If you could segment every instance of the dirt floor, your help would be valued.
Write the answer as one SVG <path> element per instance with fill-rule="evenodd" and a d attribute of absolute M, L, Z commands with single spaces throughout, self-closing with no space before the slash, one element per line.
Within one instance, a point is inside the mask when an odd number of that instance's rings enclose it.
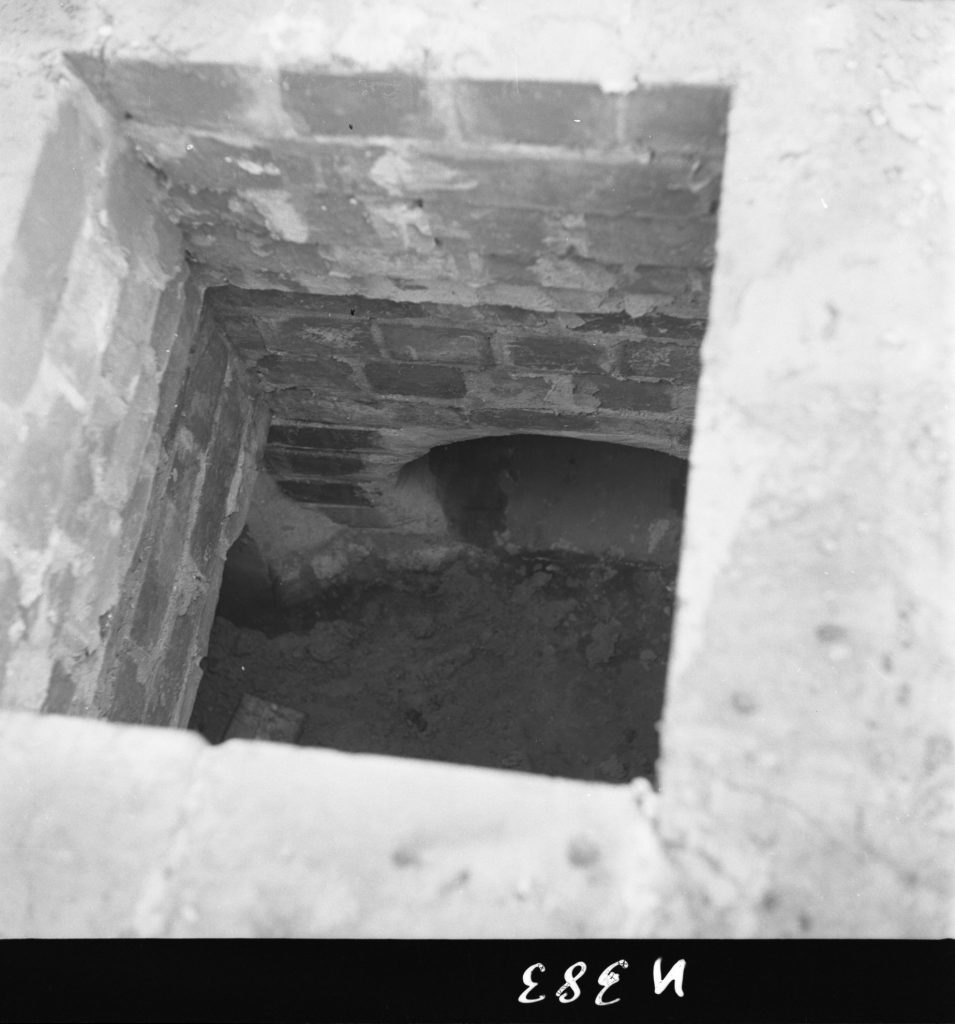
<path fill-rule="evenodd" d="M 559 553 L 513 555 L 470 548 L 435 569 L 402 570 L 327 585 L 309 606 L 266 621 L 261 632 L 217 617 L 191 725 L 212 742 L 221 741 L 244 693 L 306 713 L 301 745 L 422 758 L 612 782 L 654 776 L 671 620 L 674 571 L 654 564 L 638 564 Z"/>

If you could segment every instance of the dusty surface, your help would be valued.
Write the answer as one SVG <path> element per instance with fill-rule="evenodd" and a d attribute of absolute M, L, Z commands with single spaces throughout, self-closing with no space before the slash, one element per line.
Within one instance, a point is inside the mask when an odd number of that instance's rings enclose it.
<path fill-rule="evenodd" d="M 269 634 L 217 618 L 191 725 L 213 742 L 220 742 L 244 692 L 307 713 L 300 744 L 471 764 L 611 782 L 653 776 L 671 620 L 672 571 L 648 564 L 613 562 L 560 553 L 508 555 L 469 550 L 433 570 L 397 570 L 382 578 L 331 583 L 311 607 L 268 623 Z"/>

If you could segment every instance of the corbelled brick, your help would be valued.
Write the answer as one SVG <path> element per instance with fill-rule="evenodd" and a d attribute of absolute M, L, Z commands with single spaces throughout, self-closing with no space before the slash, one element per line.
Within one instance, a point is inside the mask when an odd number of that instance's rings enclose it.
<path fill-rule="evenodd" d="M 595 426 L 593 417 L 586 414 L 547 412 L 519 409 L 481 409 L 472 411 L 469 416 L 470 422 L 475 425 L 515 431 L 527 430 L 556 432 L 590 430 Z"/>
<path fill-rule="evenodd" d="M 370 499 L 366 493 L 358 484 L 301 479 L 293 480 L 279 480 L 278 485 L 285 494 L 296 500 L 311 504 L 320 504 L 367 507 L 371 505 Z"/>
<path fill-rule="evenodd" d="M 420 325 L 386 321 L 379 325 L 382 341 L 388 353 L 392 358 L 417 362 L 459 364 L 474 366 L 487 366 L 493 361 L 488 337 L 478 333 L 447 326 Z"/>
<path fill-rule="evenodd" d="M 313 449 L 368 451 L 374 451 L 381 448 L 381 437 L 379 431 L 326 426 L 315 424 L 274 424 L 269 428 L 267 442 L 269 446 L 277 445 Z"/>
<path fill-rule="evenodd" d="M 266 448 L 264 459 L 266 468 L 277 476 L 310 476 L 335 477 L 360 472 L 366 463 L 361 457 L 352 453 L 317 451 L 310 449 L 271 446 Z"/>
<path fill-rule="evenodd" d="M 378 393 L 400 395 L 451 399 L 464 397 L 466 390 L 463 374 L 456 367 L 422 364 L 372 362 L 365 365 L 364 372 L 372 388 Z"/>
<path fill-rule="evenodd" d="M 283 106 L 294 116 L 300 118 L 308 132 L 319 135 L 424 137 L 429 138 L 441 137 L 445 132 L 432 113 L 424 81 L 419 78 L 399 75 L 366 73 L 346 76 L 326 75 L 318 73 L 286 71 L 281 76 Z"/>
<path fill-rule="evenodd" d="M 597 86 L 584 84 L 516 81 L 455 82 L 454 89 L 455 104 L 464 135 L 469 141 L 514 143 L 581 148 L 613 148 L 616 143 L 615 133 L 617 100 L 614 96 L 606 94 Z"/>
<path fill-rule="evenodd" d="M 513 365 L 570 372 L 579 371 L 600 371 L 609 357 L 607 349 L 595 341 L 573 338 L 551 337 L 524 337 L 508 343 L 508 354 Z"/>

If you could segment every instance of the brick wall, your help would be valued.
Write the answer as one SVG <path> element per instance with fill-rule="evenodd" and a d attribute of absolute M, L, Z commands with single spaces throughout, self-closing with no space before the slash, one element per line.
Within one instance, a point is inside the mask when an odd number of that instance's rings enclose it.
<path fill-rule="evenodd" d="M 3 272 L 0 306 L 6 330 L 0 374 L 0 418 L 5 430 L 0 466 L 0 706 L 169 723 L 183 713 L 183 690 L 197 685 L 197 659 L 210 623 L 202 598 L 217 591 L 222 528 L 238 531 L 228 516 L 242 506 L 237 480 L 247 471 L 261 426 L 242 390 L 242 375 L 211 330 L 196 333 L 203 292 L 191 282 L 178 232 L 159 209 L 154 179 L 83 90 L 49 86 L 28 97 L 18 94 L 16 78 L 1 83 L 22 116 L 22 144 L 34 144 L 18 171 L 23 198 L 11 217 L 16 227 Z M 189 594 L 171 583 L 177 570 L 188 566 L 173 548 L 191 542 Z M 130 615 L 136 620 L 138 649 L 132 654 L 126 639 Z M 142 568 L 163 560 L 162 580 Z M 179 609 L 178 618 L 159 612 L 157 605 Z M 198 457 L 198 447 L 208 440 L 211 454 Z"/>
<path fill-rule="evenodd" d="M 657 313 L 633 317 L 624 312 L 589 315 L 538 312 L 498 306 L 469 307 L 370 299 L 359 296 L 324 296 L 216 288 L 207 293 L 218 324 L 242 358 L 273 416 L 264 462 L 285 493 L 348 525 L 385 526 L 393 523 L 392 493 L 398 468 L 436 445 L 468 438 L 507 433 L 561 434 L 643 447 L 685 457 L 689 446 L 698 372 L 698 353 L 706 321 Z"/>
<path fill-rule="evenodd" d="M 5 436 L 0 463 L 0 587 L 5 626 L 0 635 L 0 706 L 102 714 L 96 686 L 121 584 L 138 540 L 157 454 L 153 425 L 161 410 L 161 380 L 172 373 L 189 329 L 184 327 L 185 273 L 179 236 L 159 211 L 151 178 L 102 114 L 82 93 L 63 84 L 36 84 L 30 96 L 18 92 L 19 76 L 0 77 L 9 109 L 16 109 L 25 157 L 11 175 L 11 188 L 23 190 L 9 217 L 14 236 L 3 256 L 0 321 L 5 327 L 0 390 L 0 416 Z"/>
<path fill-rule="evenodd" d="M 201 675 L 199 662 L 205 651 L 216 604 L 226 552 L 243 527 L 268 416 L 250 394 L 243 371 L 207 314 L 200 319 L 191 352 L 182 373 L 164 381 L 165 402 L 155 428 L 160 449 L 144 514 L 144 526 L 117 604 L 99 690 L 101 705 L 111 720 L 186 725 Z"/>

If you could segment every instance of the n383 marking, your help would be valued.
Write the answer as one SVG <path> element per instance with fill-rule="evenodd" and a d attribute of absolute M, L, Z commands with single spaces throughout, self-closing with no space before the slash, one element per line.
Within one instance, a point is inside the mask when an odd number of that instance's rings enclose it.
<path fill-rule="evenodd" d="M 683 998 L 683 980 L 686 961 L 682 959 L 678 960 L 664 978 L 662 971 L 662 960 L 657 958 L 653 966 L 654 994 L 659 995 L 672 983 L 677 996 Z M 555 993 L 559 1003 L 571 1003 L 578 999 L 582 993 L 579 983 L 588 969 L 585 961 L 577 961 L 569 966 L 564 973 L 564 982 Z M 594 1000 L 595 1006 L 607 1006 L 619 1002 L 621 998 L 605 999 L 607 991 L 621 979 L 616 969 L 628 969 L 628 960 L 620 959 L 607 966 L 599 975 L 597 981 L 600 988 Z M 517 1002 L 529 1004 L 546 1000 L 546 994 L 530 995 L 542 983 L 534 978 L 534 971 L 546 972 L 544 963 L 538 962 L 529 966 L 524 972 L 522 977 L 525 987 Z"/>

